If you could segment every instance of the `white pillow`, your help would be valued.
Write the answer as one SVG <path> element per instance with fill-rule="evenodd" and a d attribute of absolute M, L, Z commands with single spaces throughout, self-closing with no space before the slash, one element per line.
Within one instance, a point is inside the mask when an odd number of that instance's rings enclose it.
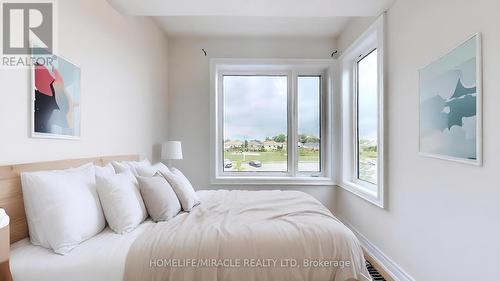
<path fill-rule="evenodd" d="M 132 231 L 134 229 L 147 218 L 147 214 L 144 203 L 139 190 L 137 181 L 135 177 L 130 171 L 126 171 L 126 172 L 106 177 L 97 177 L 97 189 L 104 212 L 105 217 L 111 229 L 117 233 L 122 234 Z"/>
<path fill-rule="evenodd" d="M 92 237 L 101 231 L 105 226 L 105 220 L 96 190 L 95 181 L 95 167 L 90 163 L 78 168 L 65 170 L 26 172 L 21 174 L 23 196 L 29 229 L 30 239 L 33 244 L 52 249 L 59 254 L 66 254 L 80 243 Z"/>
<path fill-rule="evenodd" d="M 190 212 L 192 208 L 201 203 L 192 185 L 189 181 L 183 174 L 182 172 L 175 168 L 171 168 L 167 171 L 159 171 L 162 176 L 169 182 L 176 194 L 179 200 L 184 211 Z"/>
<path fill-rule="evenodd" d="M 181 210 L 181 205 L 174 191 L 166 179 L 161 176 L 145 177 L 137 177 L 139 183 L 140 191 L 148 212 L 154 222 L 162 221 L 166 221 L 177 215 Z"/>
<path fill-rule="evenodd" d="M 158 173 L 160 171 L 169 171 L 169 168 L 165 165 L 162 163 L 160 162 L 153 165 L 143 166 L 136 167 L 136 171 L 138 176 L 147 177 L 152 177 Z"/>
<path fill-rule="evenodd" d="M 101 166 L 95 165 L 95 171 L 96 177 L 103 177 L 110 176 L 115 174 L 115 171 L 111 163 L 109 163 L 105 166 Z"/>
<path fill-rule="evenodd" d="M 146 158 L 145 160 L 139 161 L 124 161 L 120 162 L 114 161 L 111 162 L 114 168 L 116 173 L 121 173 L 125 172 L 129 170 L 136 176 L 138 175 L 136 169 L 138 167 L 145 166 L 149 166 L 152 164 Z"/>

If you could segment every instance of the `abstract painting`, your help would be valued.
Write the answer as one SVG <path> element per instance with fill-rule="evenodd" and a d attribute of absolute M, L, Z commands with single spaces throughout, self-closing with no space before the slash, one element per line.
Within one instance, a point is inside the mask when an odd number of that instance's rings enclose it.
<path fill-rule="evenodd" d="M 34 63 L 32 69 L 32 137 L 53 138 L 80 139 L 80 134 L 81 109 L 80 102 L 81 98 L 80 85 L 80 68 L 68 61 L 58 56 L 41 53 L 33 56 L 37 58 Z"/>
<path fill-rule="evenodd" d="M 420 70 L 420 152 L 424 155 L 478 165 L 481 165 L 481 123 L 481 41 L 480 34 L 476 34 L 440 59 Z"/>

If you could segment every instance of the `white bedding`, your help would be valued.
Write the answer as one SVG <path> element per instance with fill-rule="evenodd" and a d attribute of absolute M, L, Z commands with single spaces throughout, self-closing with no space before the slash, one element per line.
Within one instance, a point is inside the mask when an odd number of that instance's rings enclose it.
<path fill-rule="evenodd" d="M 11 246 L 11 270 L 15 281 L 89 281 L 156 280 L 274 280 L 316 280 L 321 281 L 370 280 L 359 243 L 350 230 L 343 225 L 323 206 L 315 199 L 301 192 L 289 191 L 219 191 L 198 191 L 202 203 L 190 213 L 182 213 L 167 222 L 157 223 L 148 220 L 133 231 L 124 235 L 115 234 L 107 227 L 103 232 L 81 244 L 67 255 L 62 256 L 42 247 L 31 245 L 28 239 L 17 242 Z M 300 262 L 304 259 L 314 259 L 334 261 L 348 261 L 352 264 L 345 268 L 332 267 L 320 268 L 286 267 L 261 268 L 163 268 L 151 267 L 151 258 L 167 259 L 200 258 L 260 258 L 294 258 Z"/>
<path fill-rule="evenodd" d="M 116 234 L 108 227 L 96 236 L 82 243 L 65 256 L 59 255 L 48 249 L 39 246 L 35 246 L 30 243 L 28 238 L 24 239 L 13 244 L 11 248 L 10 266 L 14 281 L 119 281 L 123 280 L 125 263 L 128 251 L 130 247 L 137 237 L 146 229 L 154 224 L 151 220 L 147 220 L 130 233 L 123 235 Z"/>
<path fill-rule="evenodd" d="M 334 217 L 330 211 L 314 198 L 302 192 L 294 191 L 264 191 L 218 190 L 197 192 L 202 203 L 188 214 L 184 213 L 167 222 L 157 224 L 143 232 L 130 247 L 124 276 L 126 281 L 146 280 L 151 281 L 291 281 L 371 281 L 359 242 L 351 231 Z"/>

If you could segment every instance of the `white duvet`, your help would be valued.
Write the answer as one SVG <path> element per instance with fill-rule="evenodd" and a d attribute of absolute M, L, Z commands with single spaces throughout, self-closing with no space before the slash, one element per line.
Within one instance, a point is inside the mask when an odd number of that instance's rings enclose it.
<path fill-rule="evenodd" d="M 124 280 L 128 281 L 147 280 L 168 281 L 196 280 L 200 281 L 245 280 L 276 281 L 309 280 L 322 281 L 371 280 L 365 266 L 363 254 L 358 241 L 350 230 L 341 223 L 319 202 L 305 193 L 293 191 L 219 191 L 198 191 L 202 203 L 189 213 L 183 213 L 169 221 L 151 225 L 137 238 L 130 248 L 126 262 Z"/>

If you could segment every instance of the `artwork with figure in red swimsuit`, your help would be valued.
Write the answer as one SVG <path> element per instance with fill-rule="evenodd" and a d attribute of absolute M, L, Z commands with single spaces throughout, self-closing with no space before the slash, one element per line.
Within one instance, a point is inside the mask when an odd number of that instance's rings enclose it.
<path fill-rule="evenodd" d="M 37 63 L 33 66 L 33 132 L 33 137 L 68 138 L 79 138 L 80 136 L 80 68 L 62 58 L 53 56 L 56 59 L 50 63 L 45 64 Z"/>

